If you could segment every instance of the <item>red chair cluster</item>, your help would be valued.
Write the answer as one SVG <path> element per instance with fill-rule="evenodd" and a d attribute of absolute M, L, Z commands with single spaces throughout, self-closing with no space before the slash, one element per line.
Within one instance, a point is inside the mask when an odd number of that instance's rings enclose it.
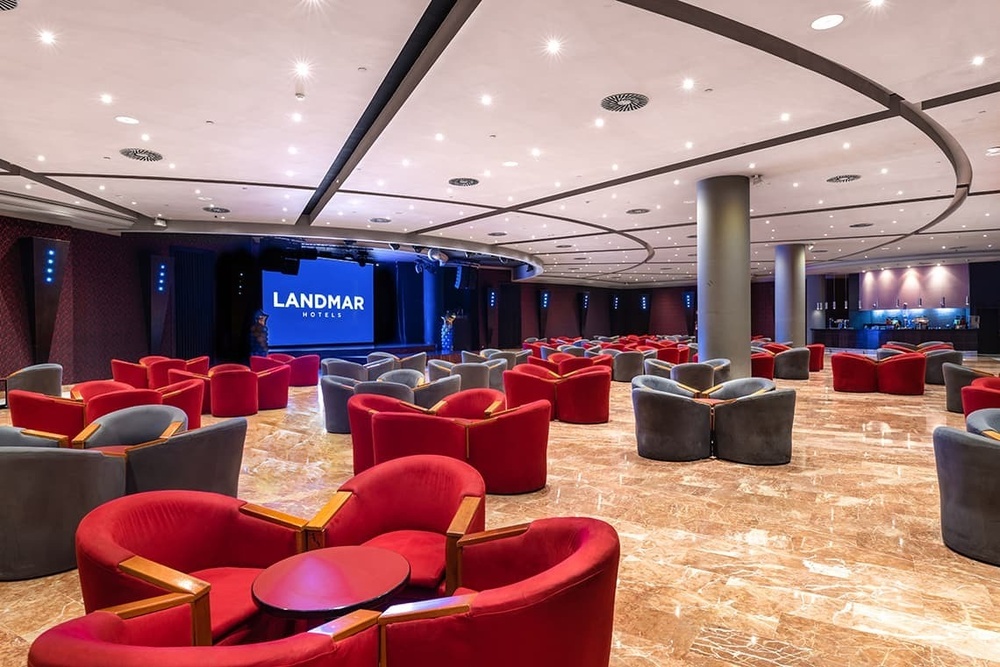
<path fill-rule="evenodd" d="M 252 415 L 261 410 L 281 409 L 287 407 L 292 368 L 287 364 L 279 363 L 257 372 L 241 364 L 222 364 L 215 366 L 203 373 L 197 373 L 172 368 L 167 374 L 172 382 L 197 381 L 203 385 L 203 398 L 200 412 L 219 417 L 231 417 Z"/>
<path fill-rule="evenodd" d="M 891 357 L 878 361 L 863 355 L 847 352 L 832 354 L 831 359 L 834 390 L 842 392 L 877 392 L 901 395 L 922 395 L 924 391 L 926 357 L 922 354 L 912 352 Z"/>
<path fill-rule="evenodd" d="M 286 354 L 272 353 L 266 357 L 256 356 L 250 356 L 250 369 L 259 373 L 286 364 L 290 369 L 289 385 L 297 387 L 315 386 L 318 381 L 320 366 L 320 355 L 305 355 L 298 357 Z"/>
<path fill-rule="evenodd" d="M 453 394 L 430 409 L 425 409 L 391 397 L 374 394 L 358 394 L 348 400 L 355 474 L 382 462 L 418 454 L 436 454 L 464 461 L 481 473 L 489 493 L 512 494 L 532 492 L 545 487 L 547 476 L 547 453 L 550 405 L 544 401 L 536 401 L 507 409 L 503 393 L 488 389 L 472 389 Z"/>
<path fill-rule="evenodd" d="M 608 422 L 610 413 L 610 394 L 612 371 L 607 364 L 596 364 L 563 375 L 530 363 L 517 366 L 512 370 L 505 371 L 503 375 L 504 385 L 508 406 L 515 407 L 541 400 L 547 401 L 552 407 L 552 418 L 569 423 L 587 424 Z"/>

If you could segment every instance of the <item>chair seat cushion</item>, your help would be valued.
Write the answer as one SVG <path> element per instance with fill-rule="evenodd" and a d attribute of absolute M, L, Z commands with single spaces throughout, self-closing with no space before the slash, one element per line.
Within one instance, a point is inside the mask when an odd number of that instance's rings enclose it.
<path fill-rule="evenodd" d="M 191 572 L 190 574 L 209 583 L 211 587 L 209 594 L 213 642 L 218 642 L 239 629 L 254 617 L 259 611 L 252 598 L 251 589 L 253 582 L 263 570 L 258 568 L 218 567 Z"/>
<path fill-rule="evenodd" d="M 417 530 L 401 530 L 382 534 L 365 542 L 364 546 L 378 547 L 393 551 L 403 556 L 409 563 L 411 571 L 409 585 L 414 587 L 435 589 L 443 579 L 445 568 L 446 539 L 445 535 Z"/>

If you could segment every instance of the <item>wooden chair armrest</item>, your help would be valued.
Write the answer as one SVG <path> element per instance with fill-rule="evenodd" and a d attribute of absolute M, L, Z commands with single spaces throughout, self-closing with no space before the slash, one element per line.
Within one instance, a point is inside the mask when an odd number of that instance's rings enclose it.
<path fill-rule="evenodd" d="M 982 430 L 982 435 L 991 439 L 1000 441 L 1000 433 L 995 430 Z"/>
<path fill-rule="evenodd" d="M 306 541 L 305 547 L 309 550 L 322 548 L 326 545 L 324 531 L 336 514 L 352 496 L 352 492 L 344 491 L 337 491 L 329 501 L 304 526 Z"/>
<path fill-rule="evenodd" d="M 79 406 L 81 405 L 81 400 L 77 400 L 69 398 L 55 397 L 50 397 L 53 402 L 59 403 L 64 405 Z"/>
<path fill-rule="evenodd" d="M 32 429 L 23 429 L 22 433 L 29 436 L 47 439 L 56 441 L 59 448 L 66 448 L 70 446 L 70 440 L 68 436 Z"/>
<path fill-rule="evenodd" d="M 700 392 L 699 393 L 704 396 L 707 396 L 723 387 L 722 383 L 711 387 L 707 389 Z"/>
<path fill-rule="evenodd" d="M 211 621 L 209 598 L 210 584 L 200 579 L 139 556 L 133 556 L 118 564 L 119 569 L 141 580 L 164 589 L 190 598 L 192 622 L 192 644 L 199 646 L 206 646 L 212 644 Z"/>
<path fill-rule="evenodd" d="M 180 593 L 171 593 L 167 594 L 106 608 L 99 610 L 114 614 L 123 619 L 128 619 L 190 603 L 194 600 L 192 595 Z"/>
<path fill-rule="evenodd" d="M 492 403 L 486 408 L 485 413 L 486 416 L 493 416 L 493 413 L 503 404 L 504 400 L 497 400 Z"/>
<path fill-rule="evenodd" d="M 379 631 L 379 667 L 388 667 L 387 658 L 387 626 L 393 623 L 406 621 L 436 618 L 469 612 L 475 594 L 466 595 L 441 598 L 426 601 L 395 605 L 384 611 L 378 619 Z"/>
<path fill-rule="evenodd" d="M 469 534 L 462 537 L 458 540 L 457 546 L 461 548 L 472 545 L 504 538 L 516 536 L 526 532 L 531 523 L 525 523 L 506 527 Z"/>
<path fill-rule="evenodd" d="M 479 497 L 467 496 L 463 499 L 446 532 L 446 553 L 445 592 L 449 595 L 453 593 L 461 583 L 460 555 L 457 541 L 467 532 L 483 500 Z"/>
<path fill-rule="evenodd" d="M 377 624 L 380 616 L 379 612 L 367 610 L 358 610 L 339 618 L 307 631 L 311 633 L 327 636 L 334 642 L 345 639 Z"/>
<path fill-rule="evenodd" d="M 172 436 L 183 426 L 183 422 L 175 421 L 176 422 L 171 422 L 161 434 L 159 439 L 166 439 Z"/>
<path fill-rule="evenodd" d="M 71 447 L 81 449 L 85 448 L 86 442 L 88 440 L 100 429 L 101 424 L 94 422 L 87 426 L 78 434 L 72 439 Z"/>
<path fill-rule="evenodd" d="M 684 389 L 684 390 L 692 392 L 695 396 L 699 396 L 702 392 L 694 388 L 679 382 L 675 381 L 677 385 Z"/>
<path fill-rule="evenodd" d="M 447 399 L 442 399 L 432 406 L 432 407 L 426 410 L 428 414 L 435 414 L 447 404 Z"/>

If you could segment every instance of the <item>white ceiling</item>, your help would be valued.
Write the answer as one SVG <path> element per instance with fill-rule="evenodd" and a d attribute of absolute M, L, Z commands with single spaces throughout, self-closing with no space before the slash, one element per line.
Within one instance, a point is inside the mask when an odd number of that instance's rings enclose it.
<path fill-rule="evenodd" d="M 490 247 L 498 254 L 527 253 L 542 270 L 541 280 L 600 284 L 694 282 L 697 181 L 723 174 L 761 175 L 751 194 L 754 274 L 772 270 L 775 243 L 813 242 L 809 272 L 837 272 L 864 261 L 1000 257 L 1000 195 L 973 196 L 939 225 L 910 237 L 946 210 L 956 189 L 956 173 L 942 149 L 915 125 L 897 116 L 809 136 L 822 126 L 885 111 L 884 106 L 829 77 L 728 38 L 613 0 L 483 0 L 387 122 L 377 123 L 367 152 L 358 152 L 339 190 L 315 214 L 314 230 L 295 224 L 341 152 L 427 7 L 426 3 L 384 0 L 361 3 L 329 0 L 136 3 L 125 0 L 22 0 L 18 9 L 0 13 L 0 76 L 5 92 L 0 109 L 0 159 L 26 171 L 20 176 L 0 175 L 0 213 L 49 220 L 117 232 L 130 228 L 120 209 L 134 211 L 135 231 L 153 231 L 148 220 L 158 215 L 200 232 L 368 237 L 424 245 L 429 236 L 445 247 Z M 817 53 L 913 103 L 993 84 L 984 94 L 927 109 L 972 162 L 972 193 L 1000 191 L 1000 157 L 986 157 L 986 149 L 1000 144 L 1000 53 L 998 0 L 887 0 L 876 9 L 866 0 L 735 2 L 731 0 L 699 0 L 693 3 Z M 599 106 L 604 95 L 641 92 L 651 101 L 639 111 L 612 114 Z M 812 20 L 828 12 L 844 14 L 844 23 L 826 32 L 810 29 Z M 164 160 L 138 163 L 118 153 L 128 147 L 158 151 Z M 826 178 L 857 173 L 857 182 L 831 185 Z M 454 177 L 477 178 L 474 188 L 448 185 Z M 305 80 L 293 73 L 299 60 L 311 65 Z M 138 118 L 138 126 L 114 122 L 117 114 Z M 562 45 L 556 56 L 544 49 L 553 38 Z M 54 44 L 42 44 L 39 31 L 52 31 Z M 203 211 L 208 205 L 231 209 L 226 215 Z"/>

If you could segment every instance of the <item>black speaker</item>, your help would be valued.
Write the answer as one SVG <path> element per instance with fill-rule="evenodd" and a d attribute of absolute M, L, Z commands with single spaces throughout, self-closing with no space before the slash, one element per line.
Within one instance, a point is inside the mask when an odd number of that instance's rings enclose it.
<path fill-rule="evenodd" d="M 538 321 L 539 328 L 538 331 L 538 338 L 546 338 L 545 333 L 548 313 L 551 295 L 549 290 L 544 289 L 537 291 Z"/>
<path fill-rule="evenodd" d="M 577 334 L 583 337 L 589 311 L 590 299 L 590 292 L 579 292 L 577 295 L 577 309 L 578 327 L 579 333 Z"/>
<path fill-rule="evenodd" d="M 29 237 L 21 239 L 22 267 L 32 345 L 32 353 L 33 363 L 47 363 L 49 358 L 61 293 L 62 282 L 68 260 L 69 241 Z"/>

